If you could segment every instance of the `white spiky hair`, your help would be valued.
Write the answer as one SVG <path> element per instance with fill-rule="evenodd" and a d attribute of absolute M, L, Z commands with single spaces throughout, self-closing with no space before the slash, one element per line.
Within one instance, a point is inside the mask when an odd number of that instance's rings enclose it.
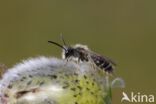
<path fill-rule="evenodd" d="M 59 71 L 63 71 L 66 72 L 66 71 L 71 73 L 79 71 L 82 73 L 85 71 L 94 71 L 90 65 L 89 63 L 77 64 L 74 62 L 68 62 L 65 60 L 58 59 L 56 58 L 51 58 L 45 57 L 41 56 L 43 57 L 31 58 L 27 59 L 29 60 L 24 60 L 23 62 L 16 65 L 12 68 L 8 69 L 8 71 L 3 75 L 1 80 L 0 81 L 0 90 L 7 86 L 12 82 L 14 82 L 21 79 L 23 76 L 27 76 L 32 75 L 30 76 L 43 75 L 47 75 L 55 73 Z M 74 69 L 81 69 L 79 70 L 72 70 Z"/>
<path fill-rule="evenodd" d="M 21 81 L 22 78 L 26 76 L 27 76 L 25 80 L 30 80 L 31 77 L 28 76 L 33 76 L 33 78 L 37 78 L 39 76 L 43 76 L 56 75 L 60 73 L 60 72 L 68 74 L 79 73 L 84 74 L 87 70 L 87 73 L 94 71 L 96 71 L 87 63 L 77 64 L 74 62 L 68 62 L 65 60 L 54 58 L 40 57 L 36 57 L 38 58 L 31 58 L 27 60 L 23 61 L 23 62 L 16 65 L 12 68 L 8 69 L 8 71 L 3 75 L 1 80 L 0 81 L 0 104 L 3 104 L 2 101 L 6 93 L 10 95 L 10 96 L 14 96 L 16 91 L 22 90 L 26 88 L 33 88 L 33 86 L 27 86 L 26 81 Z M 9 85 L 12 85 L 13 89 L 9 89 Z M 22 87 L 18 87 L 22 85 L 24 87 L 20 88 Z M 16 99 L 14 98 L 8 98 L 11 99 Z M 34 87 L 36 86 L 35 84 Z"/>
<path fill-rule="evenodd" d="M 0 80 L 0 90 L 2 86 L 6 86 L 11 82 L 17 80 L 19 80 L 21 77 L 29 75 L 35 76 L 33 75 L 46 75 L 50 73 L 56 68 L 60 67 L 64 67 L 65 62 L 66 61 L 55 58 L 39 57 L 35 58 L 29 58 L 28 60 L 24 60 L 23 62 L 16 65 L 12 68 L 7 70 L 9 71 L 7 72 L 3 75 L 1 82 Z M 76 66 L 72 63 L 66 65 L 69 67 L 74 67 Z"/>
<path fill-rule="evenodd" d="M 49 87 L 47 83 L 46 86 L 40 87 L 41 88 L 40 93 L 30 93 L 23 97 L 23 100 L 22 99 L 18 101 L 23 101 L 22 103 L 20 103 L 18 104 L 23 104 L 23 103 L 24 102 L 26 104 L 35 104 L 31 102 L 33 101 L 31 100 L 30 101 L 30 103 L 25 102 L 26 101 L 25 99 L 33 99 L 31 98 L 35 97 L 37 102 L 42 101 L 42 104 L 43 104 L 43 102 L 43 101 L 47 101 L 47 102 L 44 102 L 44 104 L 49 104 L 49 99 L 48 102 L 47 99 L 48 96 L 45 96 L 46 94 L 53 98 L 55 98 L 56 95 L 57 97 L 56 89 L 57 91 L 62 89 L 62 87 L 56 85 L 60 82 L 55 81 L 57 82 L 53 84 L 52 83 L 52 79 L 49 78 L 49 75 L 58 75 L 61 71 L 63 74 L 61 75 L 65 76 L 65 74 L 72 75 L 76 74 L 77 72 L 78 76 L 90 75 L 94 75 L 92 76 L 95 81 L 98 82 L 101 87 L 99 88 L 103 88 L 105 85 L 108 86 L 106 82 L 105 75 L 102 74 L 100 70 L 93 68 L 93 66 L 89 63 L 85 62 L 81 63 L 76 63 L 72 61 L 67 62 L 66 60 L 59 59 L 55 58 L 39 57 L 35 58 L 31 58 L 20 63 L 16 65 L 12 68 L 8 69 L 8 72 L 5 73 L 0 81 L 0 104 L 16 104 L 17 97 L 15 95 L 16 91 L 22 91 L 24 88 L 26 92 L 27 90 L 28 89 L 36 87 L 36 83 L 35 85 L 33 84 L 30 86 L 26 86 L 28 85 L 27 81 L 23 80 L 25 81 L 20 80 L 25 76 L 30 76 L 26 80 L 34 80 L 39 76 L 42 78 L 37 80 L 41 80 L 45 78 L 46 77 L 50 79 L 48 81 L 52 84 Z M 5 94 L 9 94 L 10 96 L 9 98 L 5 100 Z M 8 85 L 10 85 L 10 83 L 14 85 L 13 88 L 8 88 Z M 54 103 L 52 102 L 56 100 L 50 99 L 50 101 L 52 100 L 51 104 L 55 104 L 55 101 Z M 51 91 L 55 89 L 55 92 L 51 92 Z M 39 103 L 34 103 L 37 104 L 41 104 L 41 102 Z M 105 91 L 106 90 L 102 90 L 101 92 Z M 2 102 L 4 101 L 9 101 L 7 102 Z M 116 80 L 119 82 L 119 79 Z M 115 84 L 115 82 L 112 83 Z M 30 78 L 31 75 L 32 77 Z M 23 85 L 22 87 L 20 86 Z"/>

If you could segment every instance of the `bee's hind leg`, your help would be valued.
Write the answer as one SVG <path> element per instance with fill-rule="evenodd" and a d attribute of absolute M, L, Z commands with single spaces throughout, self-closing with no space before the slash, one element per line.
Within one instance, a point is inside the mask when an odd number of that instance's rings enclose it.
<path fill-rule="evenodd" d="M 91 57 L 88 57 L 88 61 L 92 68 L 95 70 L 97 69 L 97 66 L 94 62 Z"/>
<path fill-rule="evenodd" d="M 92 68 L 95 70 L 97 69 L 95 64 L 91 62 L 92 63 L 90 63 Z"/>

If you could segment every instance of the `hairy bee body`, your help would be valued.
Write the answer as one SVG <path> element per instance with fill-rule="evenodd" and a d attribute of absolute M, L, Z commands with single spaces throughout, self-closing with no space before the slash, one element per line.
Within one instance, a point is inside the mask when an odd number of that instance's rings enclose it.
<path fill-rule="evenodd" d="M 68 51 L 63 51 L 62 55 L 62 59 L 63 58 L 68 60 L 69 58 L 73 58 L 71 59 L 75 58 L 79 61 L 85 62 L 84 61 L 88 62 L 89 61 L 94 63 L 92 64 L 94 64 L 98 67 L 106 72 L 110 73 L 113 72 L 115 64 L 115 63 L 108 58 L 93 52 L 94 51 L 89 50 L 89 49 L 86 45 L 82 45 L 78 44 L 72 47 L 68 47 L 67 50 Z"/>
<path fill-rule="evenodd" d="M 64 41 L 64 46 L 52 41 L 48 41 L 48 42 L 56 45 L 62 48 L 63 49 L 62 58 L 65 59 L 69 60 L 70 59 L 75 60 L 75 58 L 78 62 L 82 62 L 87 61 L 91 62 L 101 69 L 105 71 L 105 72 L 112 73 L 114 69 L 115 63 L 108 58 L 104 56 L 98 54 L 92 51 L 85 45 L 77 44 L 74 46 L 67 46 L 62 36 L 63 43 Z"/>
<path fill-rule="evenodd" d="M 64 52 L 64 49 L 62 53 L 62 58 L 64 59 L 68 59 L 66 60 L 71 59 L 76 60 L 80 62 L 80 61 L 84 62 L 82 61 L 89 61 L 89 56 L 88 58 L 89 54 L 88 50 L 89 50 L 87 46 L 83 45 L 83 46 L 79 44 L 76 45 L 72 47 L 68 47 L 66 52 L 65 50 Z"/>

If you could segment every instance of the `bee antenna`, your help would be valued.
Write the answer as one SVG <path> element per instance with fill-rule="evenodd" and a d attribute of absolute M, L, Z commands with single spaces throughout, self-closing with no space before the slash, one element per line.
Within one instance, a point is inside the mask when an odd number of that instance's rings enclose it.
<path fill-rule="evenodd" d="M 61 39 L 62 40 L 64 45 L 67 46 L 67 45 L 62 34 L 60 35 Z"/>
<path fill-rule="evenodd" d="M 52 41 L 48 41 L 48 42 L 56 45 L 57 46 L 58 46 L 66 51 L 67 51 L 67 49 L 61 45 L 57 43 Z"/>

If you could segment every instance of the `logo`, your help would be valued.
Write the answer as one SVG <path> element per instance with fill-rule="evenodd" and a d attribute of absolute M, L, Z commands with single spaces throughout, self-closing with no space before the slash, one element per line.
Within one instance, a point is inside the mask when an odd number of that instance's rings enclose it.
<path fill-rule="evenodd" d="M 142 94 L 139 92 L 137 93 L 131 92 L 129 96 L 124 92 L 122 94 L 123 96 L 121 100 L 121 102 L 125 101 L 132 102 L 141 102 L 139 103 L 145 102 L 150 103 L 154 102 L 154 95 L 150 94 L 151 95 Z"/>

